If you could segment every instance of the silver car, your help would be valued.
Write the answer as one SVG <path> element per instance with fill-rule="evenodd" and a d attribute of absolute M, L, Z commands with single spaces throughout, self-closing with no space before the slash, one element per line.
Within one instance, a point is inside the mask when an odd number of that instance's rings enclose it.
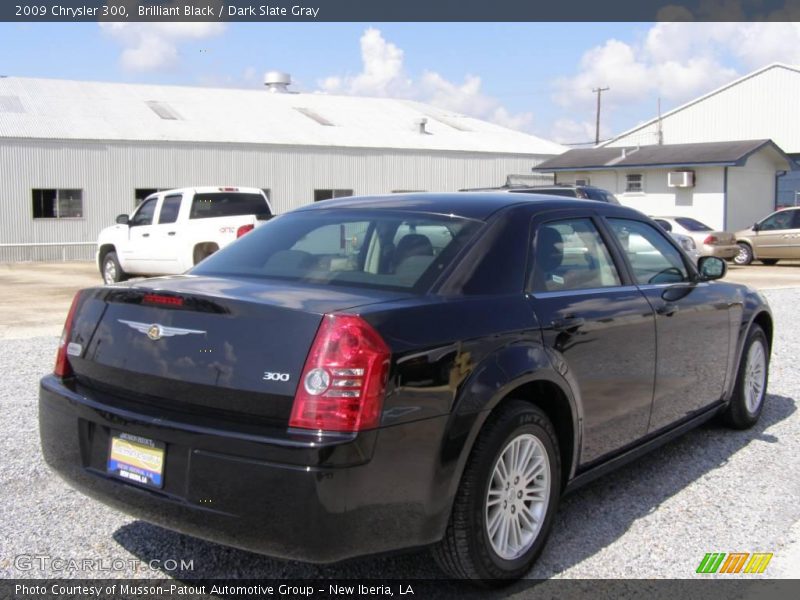
<path fill-rule="evenodd" d="M 800 259 L 800 206 L 776 211 L 760 221 L 755 223 L 752 228 L 739 231 L 735 234 L 739 250 L 734 260 L 735 264 L 744 265 L 750 264 L 754 260 L 758 260 L 767 265 L 773 265 L 781 259 Z"/>
<path fill-rule="evenodd" d="M 675 216 L 657 216 L 652 217 L 662 228 L 671 233 L 679 233 L 691 237 L 695 242 L 697 250 L 700 256 L 715 256 L 729 260 L 737 256 L 739 251 L 734 234 L 723 231 L 717 231 L 697 220 L 689 217 Z"/>

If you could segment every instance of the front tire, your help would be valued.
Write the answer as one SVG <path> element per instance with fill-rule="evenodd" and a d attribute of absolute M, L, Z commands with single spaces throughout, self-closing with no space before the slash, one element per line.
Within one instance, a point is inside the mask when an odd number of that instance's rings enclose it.
<path fill-rule="evenodd" d="M 527 573 L 544 547 L 559 500 L 561 476 L 561 468 L 556 434 L 548 418 L 540 409 L 525 402 L 515 400 L 503 406 L 498 414 L 490 416 L 471 453 L 455 498 L 451 515 L 444 538 L 432 551 L 441 569 L 454 578 L 481 580 L 488 585 L 501 585 L 519 578 Z"/>
<path fill-rule="evenodd" d="M 127 280 L 129 277 L 121 267 L 115 252 L 108 252 L 103 259 L 101 273 L 105 284 L 109 285 Z"/>
<path fill-rule="evenodd" d="M 743 350 L 733 393 L 729 404 L 723 415 L 724 422 L 730 427 L 737 429 L 747 429 L 756 424 L 762 412 L 768 381 L 769 357 L 769 346 L 766 335 L 761 327 L 754 324 L 748 333 Z"/>
<path fill-rule="evenodd" d="M 753 254 L 752 249 L 749 244 L 742 242 L 737 243 L 739 249 L 739 253 L 733 258 L 733 262 L 738 265 L 748 265 L 752 263 L 753 259 Z"/>

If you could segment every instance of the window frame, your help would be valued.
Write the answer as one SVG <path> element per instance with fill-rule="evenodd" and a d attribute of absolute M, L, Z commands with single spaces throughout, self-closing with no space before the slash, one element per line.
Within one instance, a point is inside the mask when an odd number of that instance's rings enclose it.
<path fill-rule="evenodd" d="M 31 218 L 34 222 L 39 221 L 66 221 L 86 220 L 84 200 L 84 189 L 79 187 L 39 187 L 37 188 L 31 188 Z M 79 192 L 80 200 L 80 216 L 60 216 L 60 206 L 61 192 Z M 36 216 L 35 203 L 36 202 L 35 195 L 36 192 L 55 192 L 54 203 L 54 216 Z"/>
<path fill-rule="evenodd" d="M 625 173 L 625 194 L 645 194 L 645 174 L 642 172 L 633 172 L 631 173 Z M 635 176 L 639 176 L 639 190 L 630 189 L 630 184 L 629 177 Z"/>

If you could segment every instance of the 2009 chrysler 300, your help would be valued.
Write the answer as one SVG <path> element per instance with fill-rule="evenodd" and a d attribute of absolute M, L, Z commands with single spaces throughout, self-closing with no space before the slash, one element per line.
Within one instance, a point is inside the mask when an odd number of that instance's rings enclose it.
<path fill-rule="evenodd" d="M 46 461 L 77 489 L 140 518 L 207 539 L 276 556 L 323 563 L 359 555 L 430 545 L 443 570 L 456 577 L 500 581 L 524 575 L 543 547 L 562 493 L 718 414 L 732 427 L 747 428 L 758 420 L 765 398 L 773 323 L 765 299 L 747 287 L 716 281 L 726 273 L 724 261 L 708 256 L 696 268 L 660 228 L 637 211 L 605 203 L 513 194 L 405 194 L 329 201 L 281 215 L 182 275 L 79 291 L 68 315 L 53 374 L 41 379 L 40 435 Z"/>

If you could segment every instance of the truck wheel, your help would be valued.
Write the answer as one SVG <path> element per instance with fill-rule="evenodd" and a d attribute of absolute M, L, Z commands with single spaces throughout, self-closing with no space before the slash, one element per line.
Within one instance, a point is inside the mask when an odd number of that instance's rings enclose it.
<path fill-rule="evenodd" d="M 219 249 L 217 245 L 213 243 L 203 243 L 199 244 L 195 247 L 193 255 L 194 265 L 196 265 L 206 258 L 214 253 Z"/>
<path fill-rule="evenodd" d="M 103 259 L 101 273 L 105 284 L 108 285 L 127 280 L 130 276 L 121 268 L 115 252 L 108 252 Z"/>
<path fill-rule="evenodd" d="M 443 539 L 433 550 L 434 557 L 441 568 L 452 577 L 479 580 L 488 585 L 502 585 L 525 575 L 543 549 L 559 500 L 561 476 L 557 437 L 550 421 L 540 409 L 522 401 L 513 401 L 502 408 L 482 430 L 471 454 L 455 498 L 451 516 Z"/>
<path fill-rule="evenodd" d="M 729 405 L 723 414 L 723 420 L 729 426 L 736 429 L 746 429 L 752 427 L 758 420 L 762 411 L 768 382 L 769 356 L 769 346 L 765 333 L 761 327 L 754 324 L 748 333 L 742 353 L 734 389 Z"/>

